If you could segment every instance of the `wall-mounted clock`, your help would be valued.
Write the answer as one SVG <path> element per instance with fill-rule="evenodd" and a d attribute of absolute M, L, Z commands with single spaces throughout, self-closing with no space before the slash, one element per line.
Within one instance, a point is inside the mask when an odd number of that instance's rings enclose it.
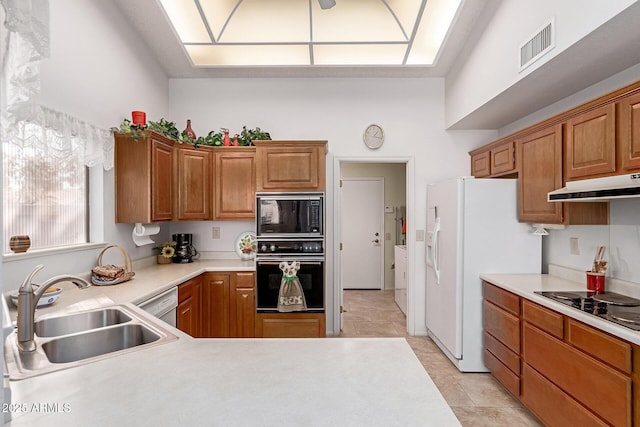
<path fill-rule="evenodd" d="M 363 140 L 366 146 L 371 149 L 376 149 L 383 145 L 384 139 L 384 132 L 381 126 L 374 124 L 370 124 L 365 130 L 363 136 Z"/>

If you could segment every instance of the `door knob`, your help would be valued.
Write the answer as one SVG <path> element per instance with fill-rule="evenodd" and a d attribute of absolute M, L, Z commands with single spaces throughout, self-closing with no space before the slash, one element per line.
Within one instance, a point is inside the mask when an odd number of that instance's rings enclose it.
<path fill-rule="evenodd" d="M 377 237 L 378 235 L 379 237 L 379 233 L 377 231 L 374 235 Z"/>
<path fill-rule="evenodd" d="M 379 243 L 379 239 L 374 239 L 376 240 L 372 240 L 373 243 Z"/>

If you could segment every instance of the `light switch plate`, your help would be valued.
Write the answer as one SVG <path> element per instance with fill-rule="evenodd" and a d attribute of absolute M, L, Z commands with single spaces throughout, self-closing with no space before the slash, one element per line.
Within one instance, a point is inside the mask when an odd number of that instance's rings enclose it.
<path fill-rule="evenodd" d="M 570 254 L 574 255 L 578 255 L 580 254 L 579 245 L 579 239 L 576 237 L 571 237 L 570 240 Z"/>
<path fill-rule="evenodd" d="M 212 227 L 212 238 L 215 239 L 220 239 L 220 227 Z"/>
<path fill-rule="evenodd" d="M 425 237 L 425 230 L 421 229 L 417 229 L 416 232 L 416 241 L 424 241 Z"/>

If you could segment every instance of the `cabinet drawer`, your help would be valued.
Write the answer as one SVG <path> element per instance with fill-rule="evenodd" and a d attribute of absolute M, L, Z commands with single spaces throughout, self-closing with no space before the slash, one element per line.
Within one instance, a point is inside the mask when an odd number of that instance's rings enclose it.
<path fill-rule="evenodd" d="M 509 369 L 497 358 L 489 351 L 485 349 L 484 352 L 484 364 L 490 371 L 495 378 L 510 392 L 516 396 L 520 396 L 520 378 Z"/>
<path fill-rule="evenodd" d="M 193 293 L 193 281 L 190 280 L 178 286 L 178 301 L 179 303 L 184 301 L 187 299 L 192 297 Z"/>
<path fill-rule="evenodd" d="M 529 365 L 576 400 L 613 425 L 629 425 L 631 421 L 631 379 L 617 371 L 573 348 L 567 344 L 526 323 L 523 328 L 523 361 Z"/>
<path fill-rule="evenodd" d="M 513 294 L 487 282 L 483 282 L 484 299 L 488 300 L 505 310 L 510 312 L 516 316 L 519 316 L 520 312 L 520 299 L 517 295 Z"/>
<path fill-rule="evenodd" d="M 235 273 L 234 288 L 255 288 L 255 276 L 253 272 L 240 272 Z"/>
<path fill-rule="evenodd" d="M 631 374 L 632 366 L 632 353 L 630 344 L 569 318 L 568 323 L 567 342 L 619 370 L 629 375 Z"/>
<path fill-rule="evenodd" d="M 519 318 L 507 312 L 490 302 L 484 300 L 484 328 L 485 332 L 489 333 L 507 347 L 516 353 L 520 353 L 520 323 Z"/>
<path fill-rule="evenodd" d="M 556 337 L 562 339 L 564 335 L 563 316 L 558 313 L 526 300 L 523 303 L 523 320 L 524 320 L 547 332 Z"/>
<path fill-rule="evenodd" d="M 516 375 L 520 376 L 520 359 L 519 355 L 511 350 L 486 331 L 484 334 L 484 348 L 493 354 L 493 355 Z"/>
<path fill-rule="evenodd" d="M 522 387 L 522 400 L 525 405 L 547 425 L 551 427 L 558 426 L 579 426 L 583 427 L 592 426 L 606 426 L 607 424 L 601 420 L 583 406 L 581 405 L 564 392 L 533 369 L 526 364 L 523 366 Z"/>

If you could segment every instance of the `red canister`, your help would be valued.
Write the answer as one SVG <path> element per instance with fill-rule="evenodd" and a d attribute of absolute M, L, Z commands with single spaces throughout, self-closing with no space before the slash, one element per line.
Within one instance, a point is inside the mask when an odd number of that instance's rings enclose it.
<path fill-rule="evenodd" d="M 590 271 L 586 271 L 587 279 L 587 290 L 595 292 L 596 294 L 600 294 L 605 292 L 605 273 L 598 273 Z"/>

